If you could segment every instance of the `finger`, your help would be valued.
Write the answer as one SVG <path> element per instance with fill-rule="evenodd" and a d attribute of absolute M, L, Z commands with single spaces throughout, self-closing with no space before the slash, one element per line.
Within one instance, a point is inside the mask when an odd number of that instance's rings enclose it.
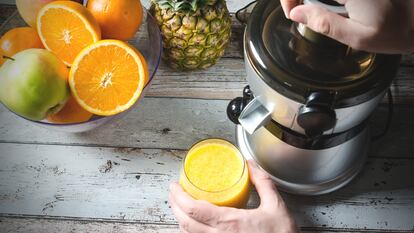
<path fill-rule="evenodd" d="M 375 33 L 374 29 L 353 20 L 329 11 L 319 6 L 311 5 L 301 5 L 294 8 L 290 13 L 290 18 L 295 21 L 304 24 L 311 29 L 348 45 L 356 49 L 366 49 L 369 45 L 369 38 L 372 38 Z"/>
<path fill-rule="evenodd" d="M 270 178 L 268 174 L 267 174 L 255 165 L 255 164 L 252 160 L 248 161 L 251 182 L 252 182 L 256 189 L 260 198 L 260 206 L 267 208 L 275 208 L 278 204 L 280 202 L 281 198 L 277 191 L 275 186 Z"/>
<path fill-rule="evenodd" d="M 174 183 L 170 185 L 170 193 L 172 198 L 176 204 L 186 215 L 195 220 L 204 224 L 212 226 L 216 225 L 219 217 L 222 212 L 223 207 L 221 208 L 211 204 L 205 201 L 195 200 L 191 197 L 183 190 L 179 184 Z"/>
<path fill-rule="evenodd" d="M 298 5 L 298 0 L 280 0 L 281 4 L 282 7 L 285 14 L 286 18 L 289 18 L 290 11 L 296 6 Z"/>
<path fill-rule="evenodd" d="M 181 231 L 185 233 L 189 232 L 190 233 L 206 233 L 213 232 L 213 230 L 211 227 L 197 221 L 188 216 L 177 204 L 174 199 L 170 192 L 169 198 L 169 202 L 171 206 L 173 212 L 179 224 L 180 228 Z"/>
<path fill-rule="evenodd" d="M 179 226 L 180 232 L 183 233 L 191 233 L 187 231 L 182 227 L 182 226 Z"/>

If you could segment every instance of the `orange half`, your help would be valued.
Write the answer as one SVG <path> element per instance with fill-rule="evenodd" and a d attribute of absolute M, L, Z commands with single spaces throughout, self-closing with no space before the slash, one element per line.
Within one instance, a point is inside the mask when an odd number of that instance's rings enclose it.
<path fill-rule="evenodd" d="M 93 115 L 93 114 L 83 109 L 77 102 L 72 95 L 71 95 L 62 109 L 58 112 L 54 114 L 47 117 L 47 120 L 53 123 L 64 124 L 69 124 L 85 122 L 89 120 Z"/>
<path fill-rule="evenodd" d="M 97 22 L 91 13 L 82 5 L 78 3 L 70 1 L 54 1 L 44 6 L 39 12 L 37 18 L 37 28 L 39 36 L 40 37 L 45 48 L 55 53 L 66 65 L 70 66 L 80 51 L 89 45 L 100 40 L 101 36 L 100 28 Z"/>
<path fill-rule="evenodd" d="M 139 98 L 148 79 L 148 69 L 146 61 L 140 53 L 135 48 L 124 42 L 117 40 L 102 40 L 91 45 L 84 49 L 80 53 L 75 59 L 71 68 L 69 78 L 69 84 L 73 95 L 79 104 L 86 110 L 96 115 L 107 116 L 116 114 L 124 111 L 131 107 Z"/>

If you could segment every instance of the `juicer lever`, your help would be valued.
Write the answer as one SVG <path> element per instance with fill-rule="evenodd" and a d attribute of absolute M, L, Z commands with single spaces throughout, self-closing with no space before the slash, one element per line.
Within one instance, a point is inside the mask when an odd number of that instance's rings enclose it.
<path fill-rule="evenodd" d="M 316 92 L 310 94 L 307 100 L 306 105 L 300 107 L 297 118 L 297 123 L 304 129 L 307 136 L 310 137 L 316 137 L 322 135 L 324 131 L 332 129 L 335 125 L 337 120 L 335 111 L 331 108 L 331 96 L 326 94 Z"/>

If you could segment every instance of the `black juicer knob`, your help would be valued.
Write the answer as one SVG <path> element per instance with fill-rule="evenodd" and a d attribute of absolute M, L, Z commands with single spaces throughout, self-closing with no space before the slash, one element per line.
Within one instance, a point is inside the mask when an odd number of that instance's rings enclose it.
<path fill-rule="evenodd" d="M 243 97 L 238 97 L 232 100 L 229 104 L 227 108 L 227 115 L 230 120 L 235 124 L 239 124 L 239 120 L 238 119 L 241 113 L 247 104 L 253 99 L 253 95 L 251 91 L 249 86 L 246 86 L 243 90 Z"/>
<path fill-rule="evenodd" d="M 253 95 L 250 89 L 250 87 L 248 84 L 243 90 L 243 98 L 249 101 L 253 99 Z"/>
<path fill-rule="evenodd" d="M 243 102 L 243 98 L 242 97 L 238 97 L 230 101 L 230 102 L 227 108 L 227 114 L 228 118 L 234 123 L 237 124 L 239 124 L 239 120 L 238 119 L 245 106 Z"/>
<path fill-rule="evenodd" d="M 298 112 L 297 123 L 304 129 L 307 136 L 312 137 L 316 137 L 322 135 L 324 131 L 330 130 L 335 126 L 336 122 L 336 112 L 332 109 L 331 104 L 332 101 L 330 96 L 320 93 L 312 93 L 308 98 L 306 105 L 301 107 Z"/>

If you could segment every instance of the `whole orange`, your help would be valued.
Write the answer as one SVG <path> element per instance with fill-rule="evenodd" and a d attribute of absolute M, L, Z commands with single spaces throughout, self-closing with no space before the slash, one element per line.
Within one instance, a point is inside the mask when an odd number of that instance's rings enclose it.
<path fill-rule="evenodd" d="M 140 0 L 120 0 L 116 1 L 112 0 L 89 0 L 87 4 L 87 8 L 93 15 L 98 22 L 101 28 L 102 34 L 102 39 L 110 39 L 127 40 L 132 38 L 138 29 L 141 24 L 143 17 L 143 9 Z"/>
<path fill-rule="evenodd" d="M 5 62 L 2 56 L 12 57 L 17 53 L 24 50 L 32 48 L 44 48 L 38 35 L 36 30 L 30 27 L 18 27 L 11 30 L 4 34 L 0 39 L 0 65 Z"/>

